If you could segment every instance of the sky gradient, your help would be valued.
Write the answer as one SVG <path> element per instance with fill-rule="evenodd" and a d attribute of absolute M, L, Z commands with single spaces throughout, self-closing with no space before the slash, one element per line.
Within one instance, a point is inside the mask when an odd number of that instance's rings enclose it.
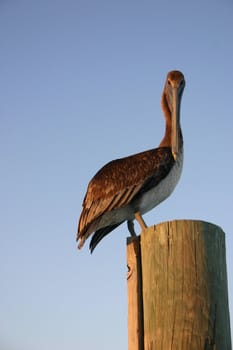
<path fill-rule="evenodd" d="M 233 180 L 232 152 L 233 112 L 231 107 L 233 74 L 233 0 L 178 1 L 164 0 L 128 1 L 54 0 L 1 0 L 0 5 L 0 113 L 1 193 L 0 204 L 1 220 L 0 273 L 1 279 L 0 346 L 1 350 L 84 350 L 127 349 L 126 238 L 128 234 L 126 225 L 121 226 L 102 241 L 93 254 L 89 254 L 88 241 L 82 251 L 77 251 L 75 241 L 77 222 L 88 182 L 98 169 L 108 161 L 155 147 L 160 143 L 164 133 L 164 121 L 160 106 L 160 100 L 167 72 L 174 69 L 181 70 L 186 77 L 186 87 L 183 96 L 181 112 L 185 157 L 182 177 L 172 196 L 144 217 L 148 225 L 174 219 L 198 219 L 211 222 L 222 227 L 226 234 L 228 279 L 231 319 L 233 314 L 233 259 L 232 216 L 233 200 Z"/>

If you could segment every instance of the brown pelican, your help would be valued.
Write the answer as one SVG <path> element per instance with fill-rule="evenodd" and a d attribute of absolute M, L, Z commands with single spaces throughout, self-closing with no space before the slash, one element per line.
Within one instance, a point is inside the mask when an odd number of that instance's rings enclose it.
<path fill-rule="evenodd" d="M 158 148 L 149 150 L 123 158 L 114 160 L 108 163 L 98 171 L 89 183 L 83 203 L 83 207 L 78 226 L 77 241 L 79 241 L 78 248 L 80 249 L 88 237 L 93 234 L 90 244 L 91 253 L 101 239 L 125 221 L 128 221 L 128 228 L 132 236 L 135 235 L 132 221 L 136 218 L 142 229 L 147 227 L 141 215 L 147 212 L 156 206 L 168 197 L 174 189 L 181 175 L 183 160 L 183 141 L 180 123 L 180 105 L 185 83 L 184 77 L 182 73 L 178 71 L 172 71 L 168 73 L 163 92 L 161 104 L 166 123 L 165 134 Z"/>

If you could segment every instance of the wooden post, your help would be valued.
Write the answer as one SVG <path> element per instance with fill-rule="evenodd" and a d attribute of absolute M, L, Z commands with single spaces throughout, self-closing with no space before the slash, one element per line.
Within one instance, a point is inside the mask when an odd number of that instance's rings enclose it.
<path fill-rule="evenodd" d="M 141 261 L 140 240 L 140 236 L 133 237 L 127 237 L 127 263 L 128 271 L 127 275 L 128 295 L 128 349 L 132 349 L 143 350 L 144 343 L 143 330 L 143 305 L 142 290 Z"/>
<path fill-rule="evenodd" d="M 137 263 L 137 267 L 141 272 L 134 272 L 137 283 L 142 285 L 136 288 L 132 287 L 131 274 L 128 279 L 129 321 L 129 350 L 231 350 L 230 322 L 229 317 L 225 245 L 225 236 L 220 227 L 203 221 L 177 220 L 179 221 L 166 222 L 146 229 L 142 232 L 140 241 L 137 239 L 141 258 L 141 264 Z M 138 320 L 142 320 L 138 343 L 131 342 L 130 338 L 138 329 Z M 132 306 L 140 304 L 137 300 L 141 298 L 141 307 L 136 310 L 143 313 L 137 317 L 130 314 L 135 311 Z M 127 248 L 128 264 L 131 270 L 132 261 L 130 252 L 133 243 L 128 243 Z M 141 278 L 136 277 L 141 274 Z M 141 289 L 142 293 L 138 293 Z"/>

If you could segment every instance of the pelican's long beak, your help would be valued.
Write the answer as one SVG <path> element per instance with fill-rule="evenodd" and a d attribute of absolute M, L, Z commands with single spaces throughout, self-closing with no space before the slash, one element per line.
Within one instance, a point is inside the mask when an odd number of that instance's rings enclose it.
<path fill-rule="evenodd" d="M 173 87 L 172 90 L 172 114 L 171 118 L 172 118 L 171 124 L 172 122 L 171 129 L 172 127 L 171 138 L 171 143 L 172 153 L 175 160 L 176 160 L 179 150 L 179 110 L 180 112 L 179 103 L 180 103 L 179 98 L 178 89 L 177 87 Z"/>

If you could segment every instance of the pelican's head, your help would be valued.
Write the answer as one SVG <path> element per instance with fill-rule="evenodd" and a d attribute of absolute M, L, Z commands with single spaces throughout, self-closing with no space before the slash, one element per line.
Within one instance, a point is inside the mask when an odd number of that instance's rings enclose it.
<path fill-rule="evenodd" d="M 171 146 L 173 155 L 176 160 L 177 155 L 179 151 L 179 139 L 180 117 L 180 107 L 182 95 L 184 88 L 185 84 L 184 75 L 179 71 L 172 71 L 168 73 L 165 85 L 164 92 L 168 107 L 170 112 L 171 118 Z"/>

